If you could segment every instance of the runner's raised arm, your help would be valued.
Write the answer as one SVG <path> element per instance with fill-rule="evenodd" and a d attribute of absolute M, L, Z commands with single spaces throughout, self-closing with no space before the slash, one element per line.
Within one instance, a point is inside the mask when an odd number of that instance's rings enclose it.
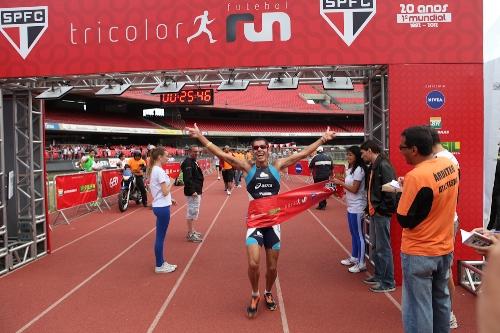
<path fill-rule="evenodd" d="M 194 127 L 186 127 L 185 129 L 192 138 L 198 139 L 198 141 L 212 153 L 225 161 L 229 163 L 236 169 L 241 170 L 247 173 L 251 169 L 251 165 L 246 160 L 237 158 L 231 154 L 226 153 L 221 149 L 206 138 L 201 132 L 195 122 Z"/>
<path fill-rule="evenodd" d="M 285 158 L 278 159 L 273 165 L 280 171 L 290 166 L 307 157 L 315 151 L 318 147 L 335 138 L 336 134 L 334 131 L 331 131 L 328 125 L 326 132 L 316 141 L 299 152 L 291 155 Z"/>

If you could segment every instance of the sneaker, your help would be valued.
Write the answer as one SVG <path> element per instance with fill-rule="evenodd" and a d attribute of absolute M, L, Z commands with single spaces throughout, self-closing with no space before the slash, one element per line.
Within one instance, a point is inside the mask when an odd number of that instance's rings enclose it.
<path fill-rule="evenodd" d="M 177 267 L 176 265 L 172 265 L 167 263 L 168 262 L 164 262 L 162 266 L 160 267 L 155 267 L 155 273 L 170 273 L 175 271 Z"/>
<path fill-rule="evenodd" d="M 370 285 L 374 285 L 379 283 L 377 279 L 373 276 L 368 278 L 364 280 L 363 281 L 363 282 Z"/>
<path fill-rule="evenodd" d="M 252 296 L 251 302 L 247 309 L 247 314 L 249 319 L 252 319 L 256 317 L 258 309 L 258 305 L 260 301 L 260 296 Z"/>
<path fill-rule="evenodd" d="M 450 317 L 450 329 L 457 329 L 458 327 L 458 323 L 456 317 L 453 312 L 451 312 Z"/>
<path fill-rule="evenodd" d="M 236 187 L 240 188 L 243 186 L 239 185 Z"/>
<path fill-rule="evenodd" d="M 220 180 L 222 178 L 218 177 L 217 180 Z"/>
<path fill-rule="evenodd" d="M 357 264 L 349 268 L 348 271 L 352 273 L 358 273 L 366 270 L 366 265 L 364 264 Z"/>
<path fill-rule="evenodd" d="M 391 292 L 395 291 L 396 288 L 394 287 L 383 286 L 379 284 L 375 285 L 377 286 L 370 287 L 370 291 L 378 293 L 387 292 Z"/>
<path fill-rule="evenodd" d="M 277 306 L 274 300 L 272 293 L 264 293 L 264 298 L 267 308 L 271 311 L 275 311 L 277 307 Z"/>
<path fill-rule="evenodd" d="M 190 242 L 198 243 L 203 241 L 202 240 L 201 237 L 200 237 L 193 232 L 194 233 L 189 233 L 187 239 Z"/>
<path fill-rule="evenodd" d="M 357 264 L 357 259 L 353 257 L 349 257 L 349 258 L 341 260 L 340 263 L 345 266 L 349 266 Z"/>
<path fill-rule="evenodd" d="M 202 233 L 199 232 L 195 230 L 192 232 L 197 235 L 197 236 L 201 238 L 202 237 Z"/>
<path fill-rule="evenodd" d="M 227 190 L 227 195 L 231 195 L 231 191 Z"/>

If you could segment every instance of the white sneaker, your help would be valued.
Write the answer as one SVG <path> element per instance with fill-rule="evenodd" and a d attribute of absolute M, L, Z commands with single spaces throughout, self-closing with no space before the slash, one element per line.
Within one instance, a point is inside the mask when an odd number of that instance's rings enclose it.
<path fill-rule="evenodd" d="M 357 264 L 349 268 L 348 271 L 352 273 L 358 273 L 366 270 L 366 265 L 364 264 Z"/>
<path fill-rule="evenodd" d="M 227 195 L 231 195 L 231 191 L 227 190 Z"/>
<path fill-rule="evenodd" d="M 175 271 L 177 267 L 176 265 L 172 265 L 166 262 L 165 261 L 161 267 L 155 267 L 155 272 L 158 273 L 170 273 Z"/>
<path fill-rule="evenodd" d="M 357 259 L 353 257 L 349 257 L 349 258 L 341 260 L 340 263 L 345 266 L 351 266 L 357 264 Z"/>
<path fill-rule="evenodd" d="M 217 180 L 220 180 L 222 178 L 218 177 Z"/>
<path fill-rule="evenodd" d="M 458 323 L 456 317 L 453 312 L 451 312 L 450 317 L 450 329 L 457 329 L 458 327 Z"/>
<path fill-rule="evenodd" d="M 238 184 L 238 188 L 241 188 L 243 186 L 239 185 Z"/>

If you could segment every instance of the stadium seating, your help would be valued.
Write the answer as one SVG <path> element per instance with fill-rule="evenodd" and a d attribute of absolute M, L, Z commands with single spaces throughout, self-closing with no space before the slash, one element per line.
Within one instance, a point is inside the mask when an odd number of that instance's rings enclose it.
<path fill-rule="evenodd" d="M 95 125 L 102 126 L 129 127 L 136 128 L 163 128 L 159 125 L 142 118 L 132 118 L 122 114 L 117 114 L 102 112 L 103 113 L 80 112 L 68 111 L 57 109 L 47 109 L 45 116 L 45 121 L 48 122 L 72 124 Z"/>
<path fill-rule="evenodd" d="M 195 121 L 202 131 L 225 132 L 254 132 L 277 133 L 321 133 L 325 131 L 326 126 L 330 125 L 331 129 L 339 133 L 353 132 L 358 133 L 363 132 L 363 125 L 359 123 L 342 123 L 338 124 L 332 123 L 313 123 L 269 122 L 260 122 L 252 121 L 251 123 L 240 121 L 231 121 L 221 120 L 217 121 L 213 120 L 198 120 L 188 119 L 185 124 L 192 127 Z M 168 125 L 172 126 L 174 125 L 167 121 Z"/>

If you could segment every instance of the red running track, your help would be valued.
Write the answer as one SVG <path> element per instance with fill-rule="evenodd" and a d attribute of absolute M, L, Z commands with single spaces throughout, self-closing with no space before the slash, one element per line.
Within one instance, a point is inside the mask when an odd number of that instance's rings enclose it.
<path fill-rule="evenodd" d="M 171 274 L 155 274 L 153 249 L 155 220 L 151 209 L 133 206 L 125 213 L 119 213 L 116 205 L 104 214 L 96 212 L 80 217 L 69 225 L 58 225 L 53 232 L 53 253 L 0 278 L 0 332 L 254 332 L 259 329 L 271 332 L 401 332 L 401 289 L 388 295 L 371 293 L 362 282 L 366 274 L 351 274 L 338 262 L 347 256 L 350 242 L 344 204 L 331 198 L 326 211 L 309 210 L 282 226 L 282 249 L 278 267 L 279 277 L 274 292 L 279 301 L 278 311 L 270 312 L 262 305 L 256 320 L 247 320 L 245 310 L 250 297 L 244 240 L 245 232 L 244 220 L 248 199 L 245 189 L 236 189 L 229 198 L 223 190 L 223 183 L 209 176 L 203 198 L 198 229 L 205 234 L 205 241 L 196 245 L 185 240 L 185 199 L 180 188 L 175 189 L 174 196 L 180 202 L 172 211 L 172 219 L 167 236 L 165 253 L 168 261 L 179 265 L 177 271 Z M 475 332 L 475 297 L 457 287 L 455 310 L 460 326 L 457 331 Z M 303 185 L 303 179 L 297 176 L 284 182 L 283 190 Z M 261 275 L 261 290 L 264 285 L 264 260 Z"/>

